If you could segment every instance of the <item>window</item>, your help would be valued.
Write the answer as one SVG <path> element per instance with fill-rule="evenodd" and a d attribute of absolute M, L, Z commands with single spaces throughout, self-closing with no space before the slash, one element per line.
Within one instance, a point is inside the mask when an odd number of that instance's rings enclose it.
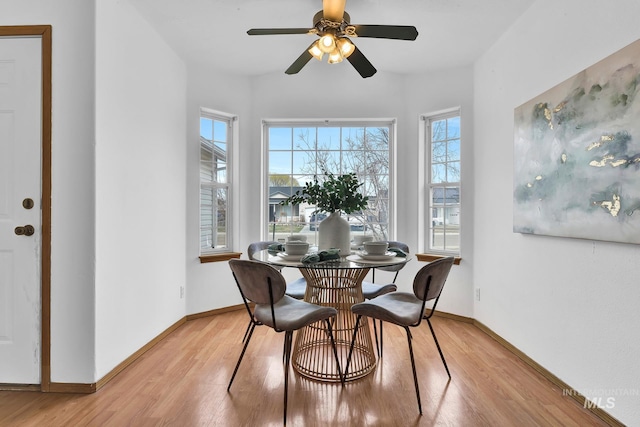
<path fill-rule="evenodd" d="M 267 208 L 265 237 L 270 240 L 284 239 L 288 235 L 294 233 L 307 235 L 307 240 L 313 244 L 317 242 L 318 224 L 327 214 L 315 211 L 315 206 L 300 205 L 294 206 L 290 205 L 284 206 L 279 203 L 313 180 L 316 175 L 321 182 L 324 170 L 337 175 L 354 172 L 362 184 L 361 191 L 370 198 L 366 211 L 345 216 L 351 227 L 351 233 L 373 235 L 375 239 L 385 240 L 389 238 L 391 214 L 391 180 L 392 174 L 391 155 L 395 129 L 393 121 L 369 121 L 361 120 L 352 122 L 340 122 L 318 121 L 294 123 L 266 122 L 264 128 L 268 197 L 264 202 Z"/>
<path fill-rule="evenodd" d="M 428 252 L 455 254 L 460 254 L 460 192 L 461 184 L 460 180 L 461 150 L 460 115 L 458 110 L 448 113 L 424 117 L 426 129 L 424 133 L 427 150 L 427 175 L 426 179 L 428 192 L 427 201 L 426 218 L 428 234 L 426 238 Z"/>
<path fill-rule="evenodd" d="M 230 251 L 232 246 L 231 237 L 231 222 L 233 217 L 230 210 L 231 206 L 231 153 L 234 116 L 202 109 L 200 115 L 200 254 Z"/>

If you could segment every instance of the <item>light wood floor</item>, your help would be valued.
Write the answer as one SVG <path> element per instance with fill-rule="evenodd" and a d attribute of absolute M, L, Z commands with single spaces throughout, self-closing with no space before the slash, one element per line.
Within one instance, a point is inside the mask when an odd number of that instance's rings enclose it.
<path fill-rule="evenodd" d="M 426 323 L 414 330 L 414 344 L 424 415 L 419 416 L 404 330 L 386 323 L 384 354 L 375 372 L 365 378 L 345 385 L 323 384 L 307 380 L 295 374 L 290 375 L 288 426 L 602 426 L 606 425 L 483 332 L 471 324 L 434 316 L 433 323 L 452 374 L 449 382 Z M 282 353 L 283 336 L 266 327 L 258 327 L 229 394 L 226 388 L 241 348 L 241 339 L 247 322 L 246 311 L 236 311 L 187 322 L 93 395 L 80 395 L 31 392 L 0 392 L 0 426 L 273 426 L 282 425 L 283 386 Z"/>

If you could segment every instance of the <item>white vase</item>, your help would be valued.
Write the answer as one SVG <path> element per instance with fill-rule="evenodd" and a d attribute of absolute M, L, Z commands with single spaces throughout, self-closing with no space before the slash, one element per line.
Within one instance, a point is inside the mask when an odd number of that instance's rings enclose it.
<path fill-rule="evenodd" d="M 351 246 L 350 226 L 347 220 L 341 217 L 339 212 L 334 212 L 320 222 L 318 233 L 319 237 L 318 250 L 324 250 L 334 248 L 340 249 L 340 255 L 343 257 L 349 255 Z"/>

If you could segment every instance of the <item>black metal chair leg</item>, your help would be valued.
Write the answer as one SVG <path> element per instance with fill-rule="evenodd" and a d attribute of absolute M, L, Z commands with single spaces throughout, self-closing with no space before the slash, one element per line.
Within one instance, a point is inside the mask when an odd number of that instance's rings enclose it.
<path fill-rule="evenodd" d="M 245 331 L 245 333 L 243 337 L 242 342 L 244 343 L 246 339 L 252 324 L 254 323 L 250 320 Z"/>
<path fill-rule="evenodd" d="M 444 365 L 449 378 L 451 378 L 450 372 L 449 370 L 442 351 L 440 346 L 429 318 L 426 319 L 430 329 L 439 353 Z"/>
<path fill-rule="evenodd" d="M 419 390 L 418 379 L 416 369 L 414 356 L 412 346 L 412 337 L 410 333 L 409 328 L 405 326 L 405 329 L 407 333 L 407 337 L 413 374 L 416 393 L 418 404 L 420 414 L 422 415 L 422 411 L 421 400 Z"/>
<path fill-rule="evenodd" d="M 289 369 L 291 353 L 292 346 L 291 345 L 292 341 L 292 337 L 293 331 L 285 331 L 285 344 L 286 349 L 285 360 L 285 372 L 284 395 L 284 425 L 286 426 L 287 409 L 288 401 L 288 385 Z"/>
<path fill-rule="evenodd" d="M 245 342 L 243 348 L 236 365 L 228 386 L 226 391 L 229 391 L 240 365 L 251 338 L 254 330 L 255 329 L 255 325 L 252 321 L 249 333 Z"/>
<path fill-rule="evenodd" d="M 351 343 L 350 344 L 350 348 L 344 373 L 344 378 L 346 379 L 348 373 L 348 369 L 350 364 L 353 350 L 358 330 L 360 320 L 362 316 L 358 314 L 354 327 L 354 331 L 352 337 Z"/>
<path fill-rule="evenodd" d="M 381 320 L 379 321 L 380 327 L 380 346 L 379 357 L 382 357 L 383 351 L 383 321 Z M 374 322 L 375 324 L 375 321 Z"/>
<path fill-rule="evenodd" d="M 376 323 L 376 319 L 372 319 L 374 331 L 375 341 L 378 358 L 380 358 L 381 354 L 380 346 L 379 344 L 377 328 Z"/>
<path fill-rule="evenodd" d="M 342 374 L 340 366 L 340 362 L 337 351 L 335 340 L 332 331 L 332 327 L 331 322 L 327 319 L 326 319 L 328 330 L 329 335 L 334 354 L 339 377 L 340 377 L 341 384 L 344 386 L 344 382 L 345 378 Z"/>
<path fill-rule="evenodd" d="M 283 348 L 282 363 L 285 364 L 286 362 L 286 358 L 288 342 L 288 336 L 289 335 L 285 334 L 285 338 L 283 344 Z"/>

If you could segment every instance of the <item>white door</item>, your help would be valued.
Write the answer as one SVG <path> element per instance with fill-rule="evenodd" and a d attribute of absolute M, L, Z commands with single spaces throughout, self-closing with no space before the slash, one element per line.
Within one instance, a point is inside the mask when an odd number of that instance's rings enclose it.
<path fill-rule="evenodd" d="M 29 384 L 39 384 L 41 380 L 40 371 L 41 361 L 41 297 L 40 293 L 41 180 L 41 37 L 14 38 L 10 37 L 0 37 L 0 383 Z"/>

